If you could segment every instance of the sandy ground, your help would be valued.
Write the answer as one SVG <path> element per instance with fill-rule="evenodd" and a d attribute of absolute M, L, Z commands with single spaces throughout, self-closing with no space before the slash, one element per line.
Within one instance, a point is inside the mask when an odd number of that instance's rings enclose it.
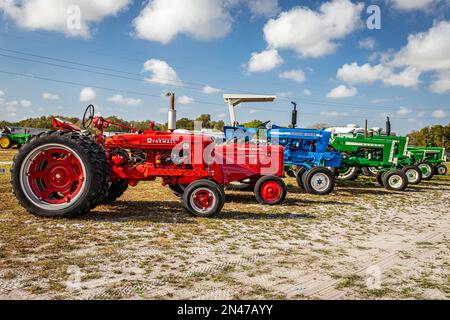
<path fill-rule="evenodd" d="M 99 207 L 88 216 L 75 220 L 53 220 L 37 218 L 27 213 L 18 205 L 10 192 L 9 175 L 0 173 L 0 299 L 257 299 L 264 298 L 287 299 L 450 299 L 450 176 L 437 178 L 399 193 L 386 191 L 375 184 L 374 179 L 361 179 L 356 182 L 339 184 L 332 195 L 323 197 L 308 195 L 296 187 L 294 179 L 287 179 L 289 193 L 285 205 L 274 207 L 257 205 L 252 192 L 227 192 L 227 202 L 221 216 L 215 219 L 197 219 L 186 214 L 177 198 L 157 182 L 143 183 L 129 191 L 111 207 Z M 8 170 L 13 152 L 0 151 L 0 167 Z"/>

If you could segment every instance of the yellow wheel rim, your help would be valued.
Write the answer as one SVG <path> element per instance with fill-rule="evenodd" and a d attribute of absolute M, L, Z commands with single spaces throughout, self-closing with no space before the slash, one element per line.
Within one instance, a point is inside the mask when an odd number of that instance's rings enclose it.
<path fill-rule="evenodd" d="M 10 143 L 8 138 L 3 137 L 3 138 L 0 139 L 0 145 L 2 148 L 6 148 L 8 147 Z"/>

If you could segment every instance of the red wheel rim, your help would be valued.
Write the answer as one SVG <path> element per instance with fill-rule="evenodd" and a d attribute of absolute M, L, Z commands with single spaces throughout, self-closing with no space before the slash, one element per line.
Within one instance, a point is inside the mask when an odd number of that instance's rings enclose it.
<path fill-rule="evenodd" d="M 215 202 L 215 197 L 213 193 L 209 190 L 205 189 L 197 189 L 193 194 L 191 198 L 191 203 L 196 207 L 194 208 L 200 211 L 207 211 L 211 208 L 212 208 Z"/>
<path fill-rule="evenodd" d="M 50 204 L 57 205 L 69 203 L 80 193 L 84 182 L 85 176 L 81 162 L 75 155 L 68 150 L 55 147 L 46 149 L 35 156 L 27 173 L 29 185 L 33 194 L 41 201 Z"/>
<path fill-rule="evenodd" d="M 272 202 L 277 200 L 281 197 L 282 191 L 282 189 L 280 185 L 275 181 L 268 181 L 264 183 L 263 183 L 260 189 L 260 194 L 263 199 L 268 202 Z"/>

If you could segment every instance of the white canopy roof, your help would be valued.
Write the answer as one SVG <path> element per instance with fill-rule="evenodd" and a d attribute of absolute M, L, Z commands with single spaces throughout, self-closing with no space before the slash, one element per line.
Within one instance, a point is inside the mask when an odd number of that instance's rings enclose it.
<path fill-rule="evenodd" d="M 232 106 L 237 106 L 238 104 L 248 102 L 246 103 L 255 102 L 273 102 L 276 98 L 276 96 L 270 95 L 260 95 L 238 94 L 224 94 L 223 96 L 225 102 L 234 105 Z"/>

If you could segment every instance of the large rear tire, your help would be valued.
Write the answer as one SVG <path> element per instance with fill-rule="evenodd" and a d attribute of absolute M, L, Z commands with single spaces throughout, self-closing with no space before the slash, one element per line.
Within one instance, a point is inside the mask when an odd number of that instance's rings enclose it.
<path fill-rule="evenodd" d="M 328 169 L 324 167 L 314 167 L 306 173 L 303 181 L 305 186 L 306 191 L 311 194 L 324 195 L 330 194 L 333 190 L 335 185 L 335 177 L 333 173 Z"/>
<path fill-rule="evenodd" d="M 11 148 L 12 144 L 12 140 L 7 136 L 4 136 L 0 138 L 0 147 L 3 149 L 7 149 Z"/>
<path fill-rule="evenodd" d="M 405 173 L 400 170 L 390 170 L 384 174 L 382 179 L 384 185 L 386 189 L 394 191 L 403 191 L 407 188 L 408 184 L 408 179 Z"/>
<path fill-rule="evenodd" d="M 225 202 L 223 188 L 219 185 L 212 181 L 203 179 L 194 182 L 187 186 L 183 195 L 183 204 L 189 213 L 196 217 L 212 217 L 219 214 Z"/>
<path fill-rule="evenodd" d="M 19 153 L 15 156 L 11 170 L 11 181 L 13 192 L 21 205 L 31 213 L 38 216 L 47 217 L 72 218 L 86 214 L 98 205 L 101 200 L 106 196 L 109 184 L 109 168 L 105 154 L 98 144 L 87 137 L 76 132 L 51 131 L 36 136 L 27 144 L 20 149 Z"/>
<path fill-rule="evenodd" d="M 419 163 L 418 166 L 422 174 L 422 180 L 430 180 L 433 178 L 434 174 L 433 166 L 428 162 L 426 161 L 422 161 L 424 162 Z"/>
<path fill-rule="evenodd" d="M 337 180 L 344 181 L 353 181 L 357 179 L 359 175 L 359 168 L 355 167 L 349 167 L 349 168 L 342 170 L 340 170 L 339 175 L 337 178 Z"/>
<path fill-rule="evenodd" d="M 384 187 L 383 178 L 383 177 L 386 172 L 380 171 L 379 171 L 376 176 L 377 183 L 382 187 Z"/>
<path fill-rule="evenodd" d="M 276 176 L 264 176 L 258 180 L 255 186 L 254 191 L 256 199 L 260 204 L 269 205 L 277 205 L 281 203 L 285 200 L 287 193 L 287 188 L 283 180 Z"/>

